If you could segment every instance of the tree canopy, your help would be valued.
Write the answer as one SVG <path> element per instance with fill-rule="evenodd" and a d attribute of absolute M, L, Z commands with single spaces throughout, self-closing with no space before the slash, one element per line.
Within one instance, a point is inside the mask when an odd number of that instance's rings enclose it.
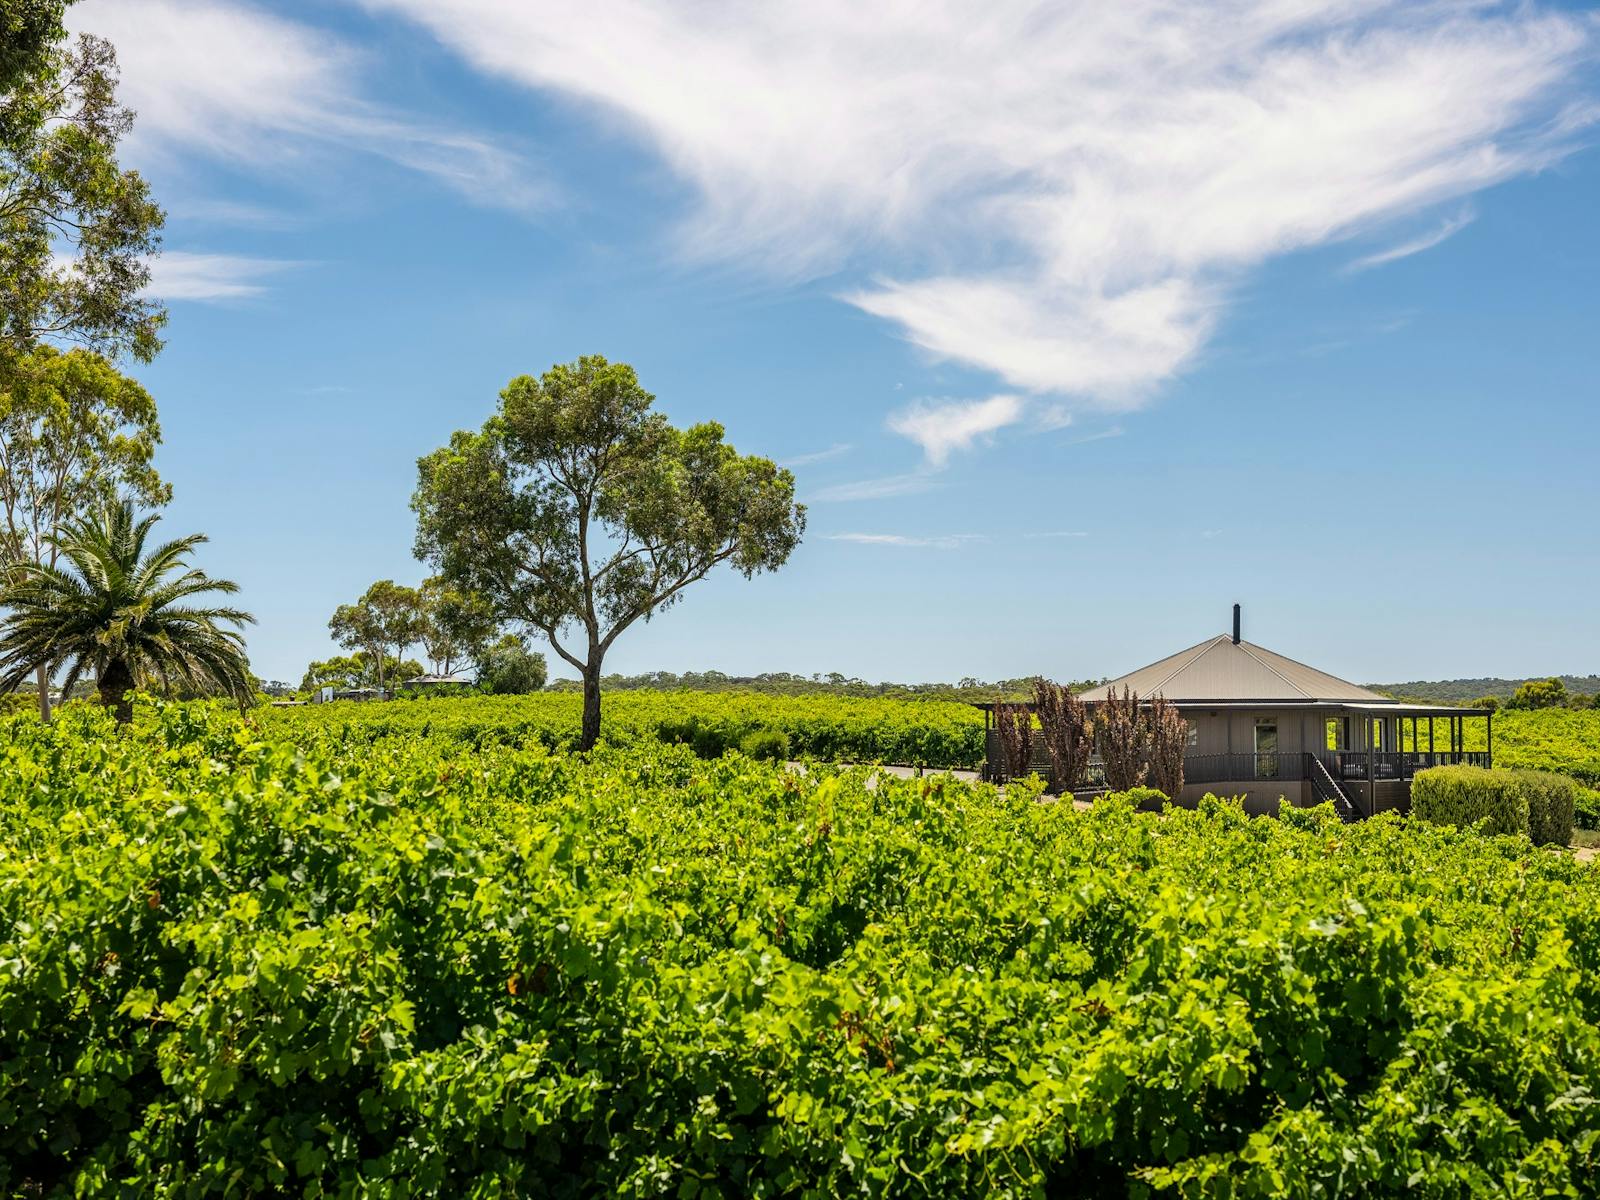
<path fill-rule="evenodd" d="M 658 412 L 630 366 L 595 355 L 553 367 L 538 378 L 520 375 L 502 391 L 498 410 L 478 432 L 457 431 L 449 445 L 419 460 L 419 483 L 412 502 L 418 517 L 416 552 L 452 584 L 486 598 L 500 620 L 540 632 L 584 680 L 583 747 L 592 746 L 599 733 L 601 668 L 606 653 L 624 630 L 679 601 L 683 590 L 725 562 L 747 577 L 782 566 L 800 540 L 806 511 L 794 502 L 794 477 L 767 459 L 737 454 L 715 421 L 676 429 Z"/>
<path fill-rule="evenodd" d="M 42 663 L 68 663 L 62 687 L 67 694 L 86 673 L 95 677 L 102 701 L 125 723 L 131 716 L 130 690 L 138 686 L 154 686 L 187 694 L 218 693 L 232 697 L 243 707 L 253 700 L 252 680 L 240 629 L 254 617 L 232 606 L 193 603 L 205 593 L 234 594 L 239 589 L 229 580 L 215 579 L 188 564 L 191 553 L 208 539 L 198 533 L 146 549 L 157 515 L 138 517 L 132 502 L 124 500 L 101 509 L 92 518 L 73 521 L 52 538 L 63 564 L 25 563 L 0 596 L 8 612 L 0 624 L 0 689 L 12 691 Z"/>
<path fill-rule="evenodd" d="M 404 659 L 406 649 L 421 640 L 425 626 L 420 597 L 416 589 L 397 584 L 391 580 L 379 580 L 370 586 L 356 603 L 339 606 L 329 621 L 329 629 L 336 642 L 345 649 L 364 652 L 377 666 L 377 685 L 380 690 L 387 686 L 387 664 L 392 660 Z"/>
<path fill-rule="evenodd" d="M 116 160 L 117 146 L 132 126 L 133 114 L 116 101 L 116 55 L 109 41 L 86 35 L 69 44 L 59 33 L 60 6 L 5 0 L 4 17 L 44 44 L 0 60 L 11 77 L 0 100 L 0 370 L 7 356 L 29 352 L 42 338 L 69 341 L 115 357 L 125 352 L 146 362 L 158 351 L 166 312 L 143 292 L 151 278 L 149 259 L 157 250 L 164 217 L 139 173 L 121 169 Z"/>

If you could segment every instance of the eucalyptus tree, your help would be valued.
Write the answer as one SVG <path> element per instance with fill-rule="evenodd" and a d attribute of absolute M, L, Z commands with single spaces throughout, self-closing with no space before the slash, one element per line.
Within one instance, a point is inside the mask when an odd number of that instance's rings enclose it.
<path fill-rule="evenodd" d="M 412 503 L 419 520 L 415 551 L 449 582 L 486 598 L 501 622 L 544 634 L 557 655 L 580 673 L 583 690 L 582 748 L 590 748 L 599 736 L 601 711 L 600 683 L 605 656 L 624 630 L 678 602 L 684 590 L 724 562 L 747 577 L 782 566 L 798 543 L 805 526 L 805 508 L 794 501 L 794 477 L 765 458 L 737 454 L 715 421 L 676 429 L 657 411 L 631 366 L 590 355 L 535 377 L 519 376 L 501 392 L 498 409 L 478 432 L 457 431 L 446 446 L 419 460 L 419 481 Z"/>
<path fill-rule="evenodd" d="M 106 40 L 84 34 L 69 42 L 59 28 L 59 6 L 4 0 L 3 21 L 26 36 L 22 53 L 0 55 L 0 69 L 10 74 L 0 98 L 0 371 L 7 357 L 26 353 L 42 340 L 69 342 L 102 352 L 113 360 L 124 353 L 148 362 L 159 349 L 165 310 L 146 293 L 164 216 L 139 173 L 121 168 L 116 157 L 119 144 L 132 127 L 133 114 L 116 100 L 118 75 L 114 48 Z"/>
<path fill-rule="evenodd" d="M 416 589 L 397 584 L 391 580 L 379 580 L 370 586 L 357 602 L 337 608 L 329 622 L 329 631 L 340 646 L 348 650 L 364 652 L 377 666 L 377 685 L 381 692 L 386 686 L 386 665 L 393 661 L 404 660 L 406 649 L 420 641 L 424 627 L 421 599 Z"/>
<path fill-rule="evenodd" d="M 160 434 L 155 403 L 143 387 L 122 375 L 103 356 L 80 348 L 62 352 L 48 345 L 12 358 L 9 370 L 0 373 L 0 569 L 10 572 L 32 561 L 55 567 L 60 552 L 55 538 L 67 525 L 122 493 L 150 507 L 166 503 L 171 494 L 151 463 Z M 49 684 L 52 664 L 40 663 L 36 675 L 41 717 L 50 717 Z"/>
<path fill-rule="evenodd" d="M 130 690 L 142 686 L 228 695 L 245 708 L 254 695 L 241 629 L 255 618 L 230 605 L 196 604 L 194 599 L 207 593 L 234 594 L 239 588 L 231 581 L 213 578 L 188 563 L 192 551 L 209 539 L 197 533 L 146 549 L 157 515 L 138 516 L 131 501 L 123 500 L 106 506 L 91 517 L 72 521 L 50 539 L 61 556 L 55 567 L 39 562 L 23 564 L 0 594 L 0 602 L 8 610 L 0 622 L 0 689 L 12 691 L 42 663 L 67 664 L 62 691 L 69 694 L 81 677 L 94 676 L 102 702 L 121 724 L 131 719 Z"/>

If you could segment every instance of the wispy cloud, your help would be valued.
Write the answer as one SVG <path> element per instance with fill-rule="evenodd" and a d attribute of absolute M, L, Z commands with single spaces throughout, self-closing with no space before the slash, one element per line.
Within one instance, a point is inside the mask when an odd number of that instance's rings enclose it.
<path fill-rule="evenodd" d="M 1125 430 L 1120 424 L 1096 432 L 1065 440 L 1062 445 L 1077 445 L 1119 437 L 1125 435 Z"/>
<path fill-rule="evenodd" d="M 306 175 L 323 152 L 360 150 L 423 173 L 481 203 L 516 209 L 535 207 L 549 199 L 549 189 L 522 158 L 484 136 L 376 102 L 363 93 L 361 81 L 371 66 L 360 52 L 325 30 L 306 26 L 234 0 L 83 0 L 67 9 L 71 27 L 107 37 L 115 44 L 122 69 L 121 94 L 138 114 L 133 137 L 136 153 L 162 155 L 198 154 L 246 170 Z"/>
<path fill-rule="evenodd" d="M 305 265 L 299 262 L 221 254 L 167 251 L 151 261 L 152 278 L 146 292 L 163 301 L 217 302 L 243 299 L 259 295 L 266 290 L 265 279 L 287 270 Z"/>
<path fill-rule="evenodd" d="M 936 477 L 923 471 L 843 483 L 825 487 L 809 495 L 811 502 L 844 502 L 883 499 L 920 493 L 935 489 L 940 484 Z"/>
<path fill-rule="evenodd" d="M 1023 401 L 1015 395 L 996 395 L 981 400 L 921 401 L 890 415 L 885 424 L 890 430 L 910 439 L 922 448 L 929 464 L 935 468 L 944 466 L 953 451 L 966 449 L 997 431 L 1020 420 L 1023 413 Z"/>
<path fill-rule="evenodd" d="M 410 17 L 482 71 L 603 108 L 659 155 L 698 198 L 681 229 L 684 250 L 792 278 L 848 269 L 871 279 L 843 296 L 933 355 L 990 371 L 1018 390 L 1057 394 L 1080 406 L 1130 409 L 1198 359 L 1247 273 L 1281 254 L 1354 236 L 1547 165 L 1570 151 L 1595 108 L 1582 102 L 1596 24 L 1581 12 L 1469 0 L 1230 0 L 1188 5 L 1152 0 L 1107 4 L 948 0 L 864 6 L 855 0 L 818 0 L 802 5 L 691 4 L 663 0 L 361 0 L 370 9 Z"/>
<path fill-rule="evenodd" d="M 826 449 L 790 457 L 782 460 L 780 464 L 785 467 L 792 467 L 810 465 L 839 458 L 853 449 L 852 443 L 836 443 Z"/>
<path fill-rule="evenodd" d="M 983 535 L 967 534 L 928 536 L 915 536 L 875 533 L 842 533 L 822 536 L 824 540 L 839 541 L 859 544 L 914 548 L 955 549 L 970 543 L 987 540 Z"/>
<path fill-rule="evenodd" d="M 1358 272 L 1414 255 L 1435 247 L 1465 228 L 1475 219 L 1475 214 L 1468 209 L 1447 218 L 1427 232 L 1380 251 L 1353 260 L 1346 268 L 1348 272 Z"/>

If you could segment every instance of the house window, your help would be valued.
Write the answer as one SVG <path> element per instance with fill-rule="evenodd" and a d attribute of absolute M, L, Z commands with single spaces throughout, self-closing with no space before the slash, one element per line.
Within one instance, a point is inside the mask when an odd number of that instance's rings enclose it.
<path fill-rule="evenodd" d="M 1186 734 L 1186 746 L 1191 749 L 1196 748 L 1198 744 L 1198 726 L 1189 723 Z"/>
<path fill-rule="evenodd" d="M 1275 719 L 1257 721 L 1254 728 L 1255 770 L 1256 779 L 1276 779 L 1279 775 L 1278 748 L 1278 727 Z"/>
<path fill-rule="evenodd" d="M 1331 751 L 1344 751 L 1348 749 L 1348 718 L 1332 717 L 1326 720 L 1325 727 L 1325 749 Z"/>

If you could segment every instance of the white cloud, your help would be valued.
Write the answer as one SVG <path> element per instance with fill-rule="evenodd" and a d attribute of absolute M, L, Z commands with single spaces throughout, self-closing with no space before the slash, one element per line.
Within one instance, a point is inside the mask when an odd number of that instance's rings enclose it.
<path fill-rule="evenodd" d="M 810 502 L 844 502 L 883 499 L 925 492 L 937 487 L 937 480 L 925 472 L 915 472 L 831 485 L 811 494 Z"/>
<path fill-rule="evenodd" d="M 955 549 L 970 542 L 987 540 L 980 535 L 968 534 L 929 536 L 911 536 L 891 534 L 856 533 L 823 535 L 824 540 L 840 541 L 866 545 L 878 545 L 915 548 Z"/>
<path fill-rule="evenodd" d="M 1065 440 L 1064 445 L 1076 445 L 1120 437 L 1126 432 L 1122 426 L 1117 425 L 1086 435 Z"/>
<path fill-rule="evenodd" d="M 1385 249 L 1359 258 L 1350 263 L 1347 269 L 1353 272 L 1361 271 L 1420 253 L 1437 246 L 1471 223 L 1475 215 L 1468 210 L 1452 216 L 1447 217 L 1434 229 Z"/>
<path fill-rule="evenodd" d="M 780 466 L 789 467 L 804 466 L 831 460 L 839 457 L 854 449 L 850 443 L 836 443 L 824 450 L 801 454 L 782 460 Z"/>
<path fill-rule="evenodd" d="M 886 423 L 889 429 L 916 442 L 923 450 L 929 465 L 936 468 L 944 466 L 953 451 L 967 449 L 976 441 L 1020 420 L 1024 409 L 1023 401 L 1015 395 L 997 395 L 982 400 L 937 402 L 921 401 L 890 415 Z"/>
<path fill-rule="evenodd" d="M 370 66 L 361 54 L 326 31 L 304 26 L 231 0 L 84 0 L 67 9 L 72 29 L 105 36 L 115 44 L 122 73 L 121 98 L 138 113 L 132 141 L 136 152 L 158 155 L 198 153 L 248 170 L 330 174 L 336 161 L 323 152 L 362 150 L 428 175 L 480 202 L 519 210 L 544 202 L 547 193 L 518 156 L 482 137 L 376 103 L 363 94 L 360 81 Z"/>
<path fill-rule="evenodd" d="M 1198 358 L 1243 274 L 1275 256 L 1359 234 L 1555 161 L 1597 111 L 1579 92 L 1580 69 L 1592 56 L 1595 23 L 1578 14 L 1476 0 L 1221 0 L 1209 4 L 937 0 L 863 5 L 855 0 L 776 5 L 660 0 L 361 0 L 370 9 L 409 16 L 483 71 L 588 104 L 653 148 L 698 198 L 682 229 L 687 250 L 793 276 L 859 269 L 874 278 L 845 297 L 936 356 L 984 368 L 1017 387 L 1108 408 L 1131 408 Z"/>
<path fill-rule="evenodd" d="M 301 265 L 297 262 L 219 254 L 167 251 L 151 261 L 152 279 L 145 292 L 163 301 L 219 301 L 243 299 L 260 294 L 267 289 L 261 281 L 266 277 Z"/>

